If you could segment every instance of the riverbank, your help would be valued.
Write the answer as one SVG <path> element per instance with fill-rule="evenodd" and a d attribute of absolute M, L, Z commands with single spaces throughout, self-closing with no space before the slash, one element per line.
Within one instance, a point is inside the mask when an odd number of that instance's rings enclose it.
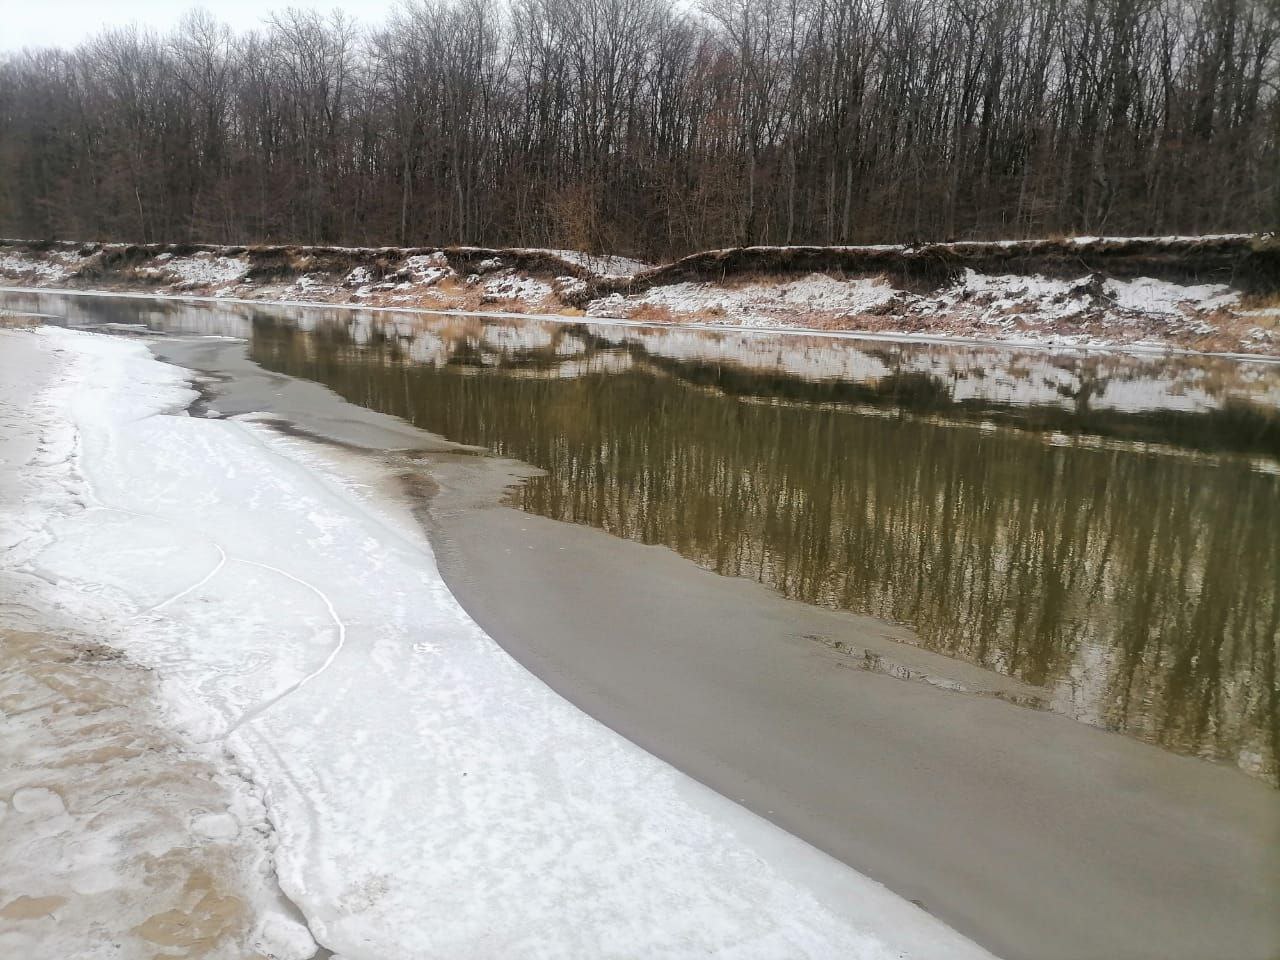
<path fill-rule="evenodd" d="M 668 551 L 494 505 L 502 488 L 522 473 L 518 464 L 440 447 L 441 441 L 398 420 L 345 402 L 319 384 L 280 376 L 247 361 L 243 343 L 172 338 L 152 347 L 165 358 L 208 376 L 210 404 L 222 415 L 268 409 L 288 418 L 292 429 L 372 452 L 403 480 L 399 495 L 429 527 L 445 581 L 473 619 L 537 676 L 607 725 L 711 787 L 877 879 L 1007 958 L 1270 957 L 1280 933 L 1268 907 L 1280 885 L 1280 822 L 1273 789 L 1226 768 L 1183 757 L 1016 704 L 1041 692 L 999 675 L 904 644 L 905 627 L 783 600 L 756 582 L 713 575 Z"/>
<path fill-rule="evenodd" d="M 84 290 L 214 298 L 240 302 L 302 303 L 606 320 L 730 328 L 852 332 L 890 338 L 932 338 L 1069 347 L 1161 349 L 1271 357 L 1280 355 L 1280 260 L 1274 238 L 1237 235 L 1216 237 L 1111 238 L 861 247 L 758 247 L 702 252 L 662 266 L 565 250 L 450 248 L 241 247 L 235 246 L 0 241 L 0 281 L 11 288 Z"/>
<path fill-rule="evenodd" d="M 71 468 L 78 441 L 56 398 L 73 371 L 72 351 L 32 332 L 0 331 L 0 608 L 0 753 L 6 758 L 0 773 L 0 954 L 28 958 L 120 958 L 158 955 L 229 960 L 251 957 L 305 960 L 317 949 L 276 887 L 263 798 L 220 753 L 177 730 L 162 678 L 121 652 L 136 624 L 109 603 L 47 576 L 35 560 L 54 543 L 53 525 L 86 512 L 85 492 Z"/>
<path fill-rule="evenodd" d="M 662 763 L 574 708 L 517 665 L 474 624 L 448 591 L 408 507 L 380 496 L 408 461 L 436 455 L 466 471 L 486 461 L 467 448 L 428 442 L 400 452 L 400 463 L 274 431 L 257 417 L 225 418 L 227 404 L 211 382 L 203 395 L 188 388 L 184 372 L 150 359 L 141 346 L 86 333 L 7 331 L 0 354 L 15 370 L 44 365 L 54 371 L 49 389 L 17 394 L 5 423 L 48 468 L 38 476 L 6 448 L 5 460 L 40 483 L 18 501 L 28 524 L 5 544 L 4 571 L 47 587 L 61 609 L 96 624 L 106 643 L 159 678 L 166 723 L 188 742 L 231 757 L 259 789 L 269 823 L 275 877 L 320 946 L 354 960 L 401 956 L 660 957 L 981 957 L 989 955 L 907 901 Z M 278 935 L 270 954 L 283 957 L 303 940 Z M 32 431 L 42 426 L 56 430 L 56 448 Z M 388 442 L 404 433 L 383 417 Z M 203 402 L 208 417 L 185 415 Z"/>

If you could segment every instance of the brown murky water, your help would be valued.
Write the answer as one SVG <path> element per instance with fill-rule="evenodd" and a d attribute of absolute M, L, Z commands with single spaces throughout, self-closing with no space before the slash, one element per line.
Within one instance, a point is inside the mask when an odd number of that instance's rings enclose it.
<path fill-rule="evenodd" d="M 169 305 L 143 301 L 56 302 L 44 295 L 24 299 L 25 307 L 83 322 L 143 323 L 152 328 L 243 336 L 254 360 L 273 371 L 320 381 L 347 398 L 464 443 L 482 445 L 547 471 L 511 494 L 521 509 L 672 549 L 715 572 L 759 580 L 791 598 L 913 625 L 922 644 L 1044 688 L 1036 705 L 1182 752 L 1224 761 L 1274 783 L 1280 731 L 1280 366 L 1204 358 L 1123 356 L 696 331 L 225 305 Z"/>

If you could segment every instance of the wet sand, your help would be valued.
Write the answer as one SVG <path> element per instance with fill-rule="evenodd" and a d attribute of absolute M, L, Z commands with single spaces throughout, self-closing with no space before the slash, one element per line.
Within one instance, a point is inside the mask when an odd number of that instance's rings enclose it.
<path fill-rule="evenodd" d="M 897 891 L 1008 960 L 1051 958 L 1273 958 L 1280 949 L 1280 793 L 1232 769 L 1176 755 L 1057 716 L 1007 702 L 1035 689 L 895 641 L 903 627 L 787 601 L 754 582 L 718 577 L 664 549 L 494 506 L 494 496 L 521 468 L 453 445 L 386 416 L 347 404 L 326 388 L 265 373 L 245 359 L 243 343 L 166 341 L 157 354 L 222 377 L 207 402 L 223 414 L 265 409 L 307 432 L 404 460 L 408 477 L 425 465 L 432 482 L 413 487 L 432 496 L 426 520 L 446 582 L 487 633 L 562 695 L 660 757 Z M 930 681 L 907 680 L 865 669 L 865 651 Z"/>
<path fill-rule="evenodd" d="M 257 957 L 251 943 L 255 918 L 243 876 L 258 856 L 239 821 L 227 809 L 233 801 L 213 764 L 189 751 L 164 728 L 153 706 L 158 700 L 154 676 L 108 647 L 82 637 L 0 629 L 0 707 L 9 717 L 0 740 L 6 763 L 0 778 L 0 860 L 0 955 L 29 958 L 99 954 L 92 945 L 110 937 L 119 956 Z"/>

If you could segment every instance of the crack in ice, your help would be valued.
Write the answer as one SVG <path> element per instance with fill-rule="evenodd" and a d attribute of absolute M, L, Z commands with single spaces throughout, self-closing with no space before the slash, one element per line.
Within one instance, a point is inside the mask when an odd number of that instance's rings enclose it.
<path fill-rule="evenodd" d="M 163 608 L 205 585 L 222 570 L 228 559 L 227 554 L 218 543 L 210 541 L 219 554 L 219 560 L 211 570 L 201 579 L 175 594 L 148 609 L 138 616 L 157 611 Z"/>
<path fill-rule="evenodd" d="M 321 665 L 292 684 L 282 692 L 248 711 L 218 739 L 226 740 L 243 725 L 250 722 L 327 670 L 346 644 L 346 624 L 338 615 L 335 607 L 328 595 L 311 583 L 282 569 L 266 563 L 228 555 L 221 545 L 206 534 L 157 513 L 145 513 L 108 505 L 97 493 L 87 475 L 81 470 L 77 470 L 94 504 L 85 508 L 86 511 L 101 510 L 166 523 L 205 538 L 219 552 L 219 559 L 215 566 L 199 580 L 166 599 L 135 615 L 134 619 L 158 611 L 207 584 L 231 561 L 261 568 L 288 578 L 314 593 L 323 603 L 337 631 L 337 642 Z M 77 436 L 77 458 L 79 453 Z"/>
<path fill-rule="evenodd" d="M 241 727 L 255 719 L 276 704 L 297 691 L 310 681 L 324 673 L 344 647 L 346 639 L 346 625 L 338 615 L 334 606 L 327 594 L 309 582 L 272 565 L 242 558 L 232 557 L 231 560 L 271 571 L 290 579 L 316 594 L 326 606 L 327 610 L 337 629 L 337 642 L 323 663 L 315 670 L 304 676 L 280 693 L 247 712 L 223 734 L 223 739 L 227 739 Z"/>

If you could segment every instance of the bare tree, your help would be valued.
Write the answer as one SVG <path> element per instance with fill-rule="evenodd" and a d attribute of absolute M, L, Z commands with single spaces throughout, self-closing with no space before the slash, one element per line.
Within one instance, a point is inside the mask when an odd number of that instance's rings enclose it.
<path fill-rule="evenodd" d="M 710 0 L 694 10 L 667 0 L 408 0 L 383 26 L 365 32 L 344 17 L 290 9 L 271 16 L 263 30 L 235 35 L 208 13 L 193 12 L 165 39 L 137 29 L 108 31 L 72 51 L 25 51 L 0 58 L 0 230 L 11 235 L 183 240 L 525 244 L 582 246 L 663 257 L 701 247 L 748 243 L 857 242 L 1028 236 L 1076 232 L 1144 233 L 1255 230 L 1280 225 L 1280 13 L 1274 0 Z"/>

